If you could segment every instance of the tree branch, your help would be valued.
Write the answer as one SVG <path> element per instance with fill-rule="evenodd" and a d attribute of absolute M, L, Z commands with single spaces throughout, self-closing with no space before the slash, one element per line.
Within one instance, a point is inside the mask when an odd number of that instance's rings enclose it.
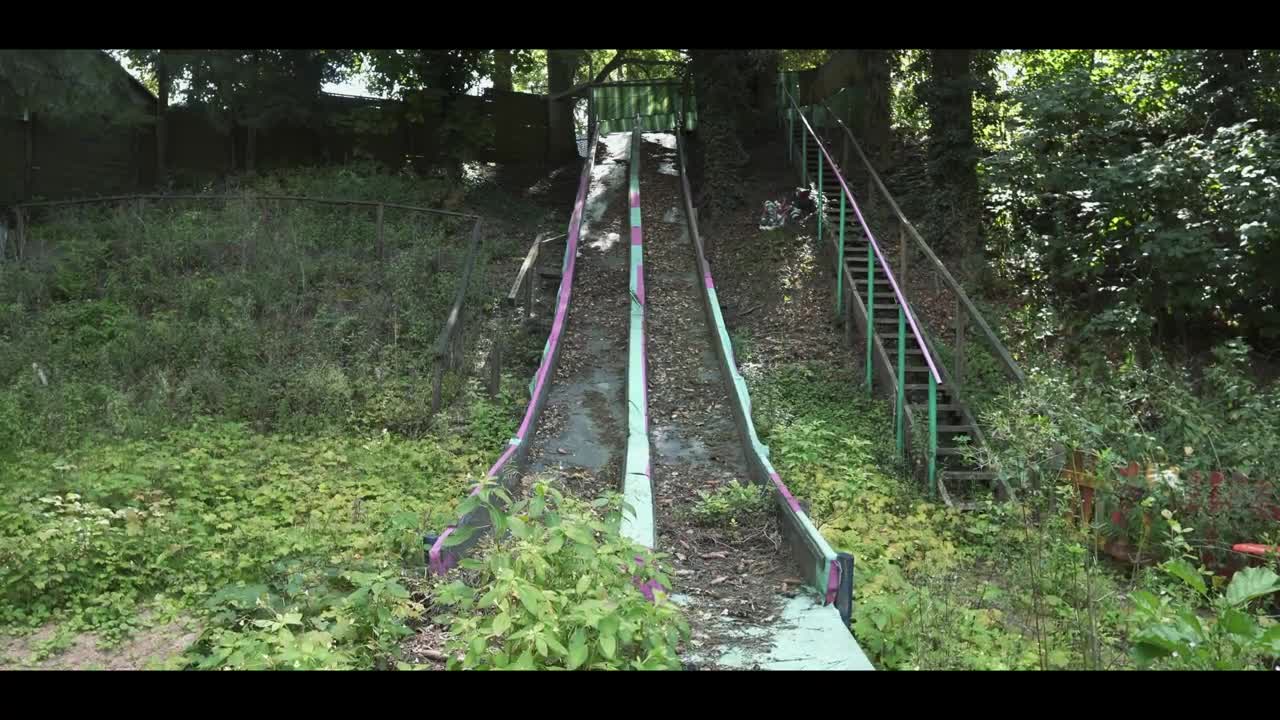
<path fill-rule="evenodd" d="M 615 55 L 601 70 L 594 78 L 586 83 L 580 84 L 562 92 L 548 98 L 553 101 L 576 95 L 589 87 L 599 84 L 610 73 L 622 65 L 626 59 L 627 49 L 619 49 Z"/>

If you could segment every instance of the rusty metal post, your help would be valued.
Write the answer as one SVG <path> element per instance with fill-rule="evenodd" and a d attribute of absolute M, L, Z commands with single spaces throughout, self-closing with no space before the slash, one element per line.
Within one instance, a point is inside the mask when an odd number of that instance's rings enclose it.
<path fill-rule="evenodd" d="M 376 223 L 377 226 L 376 247 L 377 258 L 380 263 L 384 260 L 384 234 L 383 230 L 384 210 L 384 204 L 380 202 L 377 206 Z"/>

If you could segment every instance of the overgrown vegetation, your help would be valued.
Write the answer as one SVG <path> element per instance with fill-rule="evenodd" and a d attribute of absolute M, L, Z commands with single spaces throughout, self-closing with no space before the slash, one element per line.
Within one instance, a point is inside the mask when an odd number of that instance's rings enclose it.
<path fill-rule="evenodd" d="M 858 380 L 822 365 L 782 367 L 752 381 L 757 425 L 771 449 L 774 462 L 798 495 L 807 499 L 822 533 L 838 549 L 856 556 L 856 601 L 853 631 L 879 667 L 898 669 L 1108 669 L 1145 665 L 1161 653 L 1151 645 L 1197 642 L 1198 633 L 1238 644 L 1239 650 L 1222 661 L 1224 667 L 1261 668 L 1276 654 L 1275 621 L 1265 616 L 1265 604 L 1236 602 L 1230 619 L 1186 625 L 1195 606 L 1168 573 L 1146 569 L 1128 573 L 1107 563 L 1087 525 L 1072 524 L 1062 512 L 1047 512 L 1051 500 L 1061 508 L 1079 500 L 1074 488 L 1047 477 L 1040 493 L 1026 492 L 1020 504 L 993 505 L 964 515 L 931 502 L 920 485 L 904 476 L 893 452 L 890 415 L 883 404 L 846 393 Z M 1183 537 L 1182 528 L 1171 511 L 1164 516 L 1156 514 L 1169 536 Z M 1244 587 L 1259 589 L 1249 600 L 1261 599 L 1264 575 L 1254 575 L 1235 590 L 1237 601 Z M 1161 662 L 1164 667 L 1195 667 L 1195 661 L 1181 662 L 1169 652 Z"/>
<path fill-rule="evenodd" d="M 659 565 L 661 557 L 620 535 L 623 504 L 617 495 L 597 499 L 589 505 L 564 496 L 560 491 L 539 481 L 530 496 L 515 503 L 501 487 L 487 484 L 459 510 L 486 507 L 493 526 L 494 544 L 485 557 L 463 559 L 462 569 L 474 573 L 468 581 L 458 580 L 440 590 L 435 601 L 454 610 L 448 620 L 452 635 L 450 665 L 470 669 L 680 669 L 676 645 L 690 630 L 666 591 L 672 585 Z"/>
<path fill-rule="evenodd" d="M 433 345 L 454 295 L 470 237 L 470 223 L 388 210 L 383 225 L 386 261 L 376 260 L 377 225 L 372 208 L 277 204 L 246 198 L 242 201 L 157 204 L 144 208 L 64 210 L 32 227 L 28 262 L 0 266 L 0 422 L 0 449 L 59 448 L 101 432 L 120 437 L 141 437 L 205 414 L 243 421 L 263 431 L 312 432 L 347 429 L 421 435 L 430 416 Z M 299 172 L 254 183 L 259 192 L 379 199 L 432 205 L 444 192 L 430 183 L 351 168 L 334 171 Z M 490 294 L 483 268 L 490 249 L 481 257 L 470 287 L 470 308 Z M 451 379 L 447 394 L 456 396 L 461 386 Z"/>
<path fill-rule="evenodd" d="M 447 374 L 444 412 L 429 413 L 434 341 L 454 295 L 471 225 L 387 211 L 383 225 L 385 261 L 376 258 L 373 209 L 265 203 L 246 193 L 242 200 L 57 212 L 33 225 L 25 260 L 0 266 L 0 542 L 0 630 L 18 634 L 53 621 L 62 637 L 89 631 L 111 644 L 139 629 L 146 616 L 183 618 L 203 628 L 196 644 L 168 666 L 207 668 L 364 668 L 392 666 L 423 605 L 410 589 L 422 584 L 424 534 L 454 521 L 467 485 L 509 437 L 526 390 L 508 376 L 492 401 L 464 373 Z M 350 167 L 332 171 L 299 171 L 253 183 L 256 192 L 437 204 L 444 189 L 424 181 Z M 468 300 L 477 334 L 483 319 L 476 298 L 491 295 L 482 254 Z"/>

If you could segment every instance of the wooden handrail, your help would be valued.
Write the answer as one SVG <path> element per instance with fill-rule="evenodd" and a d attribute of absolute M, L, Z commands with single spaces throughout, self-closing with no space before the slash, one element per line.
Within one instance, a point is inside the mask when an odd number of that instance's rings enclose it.
<path fill-rule="evenodd" d="M 435 346 L 434 353 L 437 360 L 443 357 L 447 351 L 460 322 L 462 307 L 465 301 L 470 279 L 478 254 L 481 243 L 480 231 L 482 222 L 478 218 L 473 226 L 471 243 L 457 290 L 446 321 L 439 334 Z"/>
<path fill-rule="evenodd" d="M 1020 384 L 1025 383 L 1025 375 L 1009 352 L 983 317 L 969 297 L 916 229 L 907 218 L 880 178 L 851 131 L 830 108 L 824 100 L 822 106 L 841 128 L 867 170 L 870 177 L 906 231 L 916 242 L 947 284 L 957 296 L 965 310 L 978 326 L 1007 369 Z"/>

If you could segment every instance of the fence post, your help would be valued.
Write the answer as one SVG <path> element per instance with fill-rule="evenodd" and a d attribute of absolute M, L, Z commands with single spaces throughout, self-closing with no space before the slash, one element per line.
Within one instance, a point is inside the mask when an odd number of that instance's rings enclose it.
<path fill-rule="evenodd" d="M 500 389 L 501 373 L 501 369 L 503 350 L 500 338 L 495 338 L 490 354 L 489 363 L 489 383 L 488 392 L 490 399 L 496 398 Z"/>
<path fill-rule="evenodd" d="M 800 162 L 800 169 L 801 185 L 808 188 L 807 163 L 807 138 L 808 134 L 802 131 L 802 142 Z"/>
<path fill-rule="evenodd" d="M 908 273 L 907 234 L 905 221 L 899 218 L 899 242 L 900 268 L 898 275 L 900 281 L 900 288 L 905 298 Z"/>
<path fill-rule="evenodd" d="M 817 230 L 817 236 L 821 247 L 824 242 L 823 228 L 825 197 L 825 192 L 823 184 L 824 166 L 823 158 L 820 152 L 817 163 L 818 195 L 816 204 L 818 209 Z"/>
<path fill-rule="evenodd" d="M 25 209 L 21 208 L 15 208 L 17 240 L 16 238 L 16 255 L 20 261 L 26 258 L 25 250 L 26 246 L 26 226 Z"/>
<path fill-rule="evenodd" d="M 376 233 L 377 231 L 376 242 L 377 261 L 382 262 L 384 258 L 384 235 L 383 230 L 384 204 L 380 202 L 377 206 Z"/>
<path fill-rule="evenodd" d="M 875 291 L 874 276 L 874 264 L 875 252 L 869 240 L 867 246 L 867 285 L 868 289 L 866 311 L 867 320 L 866 327 L 866 382 L 868 394 L 872 394 L 873 382 L 873 338 L 875 333 L 874 316 Z"/>
<path fill-rule="evenodd" d="M 846 196 L 842 189 L 840 193 L 840 207 L 838 241 L 839 242 L 836 273 L 837 277 L 837 314 L 845 306 L 843 299 L 843 277 L 845 246 L 846 214 Z M 851 320 L 851 315 L 846 313 L 844 317 L 846 324 Z"/>
<path fill-rule="evenodd" d="M 534 298 L 534 290 L 535 280 L 538 276 L 541 253 L 540 244 L 534 254 L 533 262 L 524 279 L 525 286 L 524 321 L 521 325 L 528 325 L 530 320 L 534 317 L 534 310 L 533 306 Z M 541 237 L 535 238 L 535 242 L 541 243 Z"/>
<path fill-rule="evenodd" d="M 929 491 L 931 497 L 935 497 L 937 493 L 936 473 L 937 456 L 937 382 L 932 371 L 929 371 L 928 411 L 929 438 L 928 449 L 928 469 Z"/>
<path fill-rule="evenodd" d="M 905 306 L 899 302 L 898 314 L 897 363 L 897 391 L 895 420 L 896 424 L 896 447 L 899 457 L 905 458 L 905 425 L 906 421 L 905 392 L 905 375 L 906 371 L 905 354 L 906 345 L 905 336 L 906 324 L 905 320 L 906 314 Z"/>
<path fill-rule="evenodd" d="M 958 399 L 961 395 L 963 378 L 965 371 L 965 343 L 968 317 L 957 296 L 955 300 L 955 326 L 956 338 L 955 343 L 956 351 L 955 371 L 953 375 L 953 393 Z"/>

